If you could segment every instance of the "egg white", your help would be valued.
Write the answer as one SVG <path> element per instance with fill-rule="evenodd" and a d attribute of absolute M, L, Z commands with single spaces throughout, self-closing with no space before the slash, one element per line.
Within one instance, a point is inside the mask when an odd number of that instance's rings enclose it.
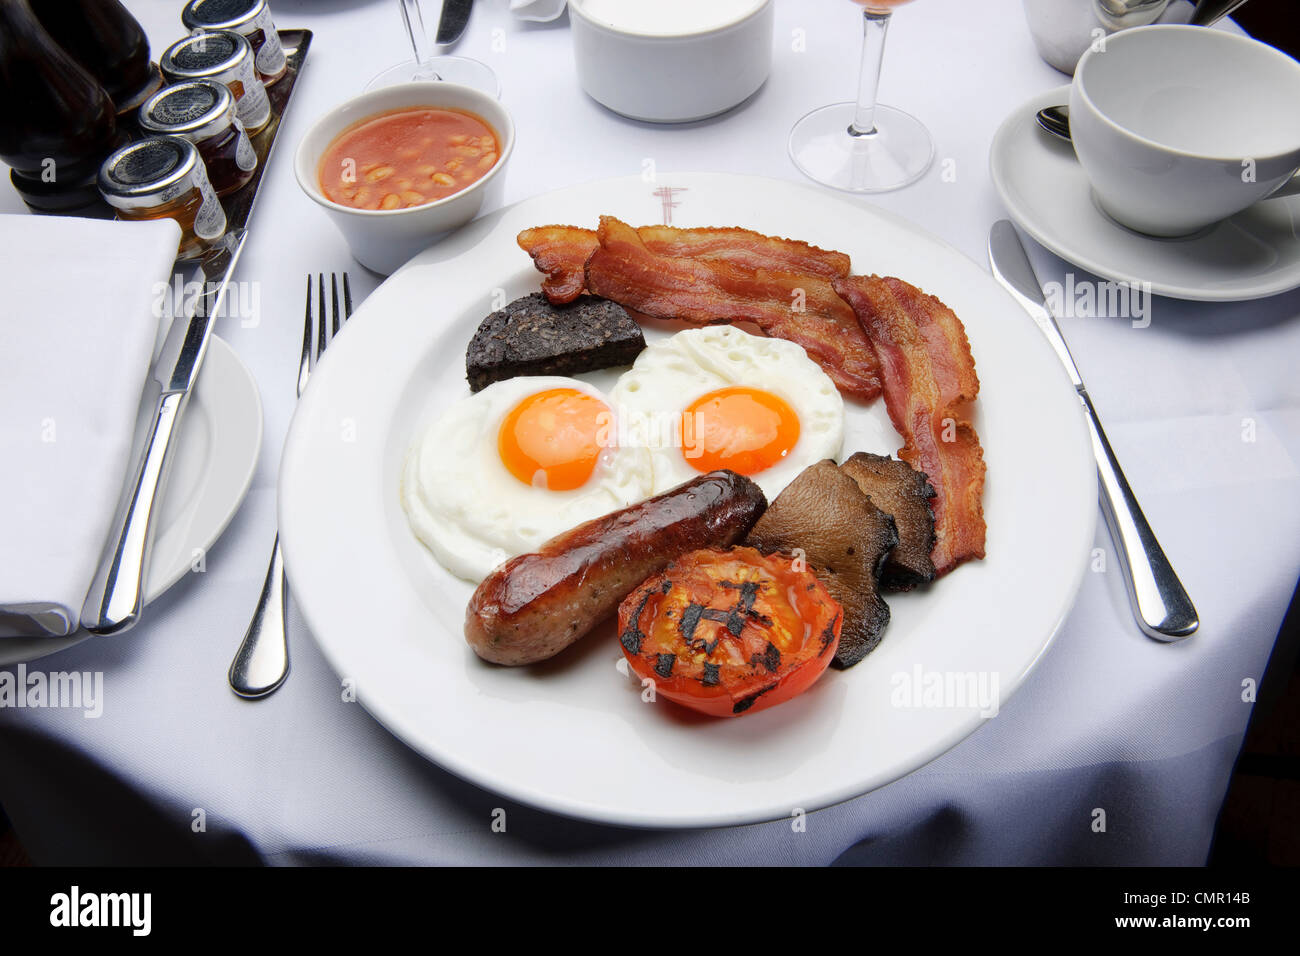
<path fill-rule="evenodd" d="M 645 448 L 613 447 L 603 449 L 593 475 L 582 487 L 562 492 L 525 484 L 508 471 L 498 455 L 498 435 L 502 421 L 519 402 L 540 391 L 570 387 L 600 399 L 613 409 L 610 398 L 582 380 L 553 376 L 531 376 L 499 381 L 455 403 L 416 437 L 408 451 L 403 471 L 401 499 L 413 532 L 443 566 L 457 576 L 476 583 L 507 558 L 535 550 L 552 537 L 575 526 L 649 497 L 653 492 L 649 453 Z"/>
<path fill-rule="evenodd" d="M 786 401 L 799 417 L 800 433 L 797 443 L 780 462 L 751 476 L 770 501 L 807 466 L 826 458 L 838 458 L 843 443 L 844 425 L 843 401 L 833 382 L 799 345 L 779 339 L 756 336 L 726 324 L 682 331 L 648 345 L 610 391 L 610 398 L 631 444 L 647 448 L 651 456 L 655 495 L 700 475 L 684 455 L 679 415 L 700 396 L 732 385 L 764 389 Z"/>

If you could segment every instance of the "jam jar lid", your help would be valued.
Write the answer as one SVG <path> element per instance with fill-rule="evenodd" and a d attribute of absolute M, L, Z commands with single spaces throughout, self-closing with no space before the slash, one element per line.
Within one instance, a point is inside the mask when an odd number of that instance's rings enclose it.
<path fill-rule="evenodd" d="M 128 209 L 161 205 L 189 192 L 207 179 L 197 148 L 187 140 L 172 135 L 149 138 L 129 144 L 110 155 L 101 166 L 98 176 L 98 186 L 106 201 L 114 207 Z"/>
<path fill-rule="evenodd" d="M 234 29 L 255 19 L 267 8 L 266 0 L 189 0 L 182 12 L 182 22 L 189 30 L 204 29 Z"/>
<path fill-rule="evenodd" d="M 160 66 L 164 74 L 173 82 L 184 80 L 210 77 L 238 68 L 241 62 L 252 57 L 251 47 L 243 36 L 229 31 L 214 31 L 194 34 L 179 41 L 168 48 L 160 59 Z"/>
<path fill-rule="evenodd" d="M 221 134 L 232 124 L 235 114 L 235 100 L 229 89 L 222 84 L 208 80 L 194 80 L 163 88 L 151 97 L 141 106 L 138 116 L 138 125 L 148 133 L 160 135 L 178 135 L 196 142 Z"/>

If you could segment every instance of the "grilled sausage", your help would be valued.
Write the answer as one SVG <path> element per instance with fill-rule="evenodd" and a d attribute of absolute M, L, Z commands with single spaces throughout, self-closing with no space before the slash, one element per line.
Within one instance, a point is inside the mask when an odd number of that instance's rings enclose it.
<path fill-rule="evenodd" d="M 466 640 L 480 657 L 497 664 L 518 665 L 546 660 L 563 650 L 616 611 L 623 598 L 651 575 L 658 573 L 673 559 L 699 548 L 727 547 L 744 538 L 766 507 L 766 499 L 757 484 L 734 472 L 724 470 L 707 473 L 661 495 L 585 523 L 548 541 L 538 552 L 515 556 L 493 571 L 480 585 L 468 604 L 465 627 Z"/>

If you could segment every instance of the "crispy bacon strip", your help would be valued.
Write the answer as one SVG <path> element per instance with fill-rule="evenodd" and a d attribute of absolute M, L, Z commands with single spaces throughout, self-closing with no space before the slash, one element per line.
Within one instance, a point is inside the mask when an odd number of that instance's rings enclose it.
<path fill-rule="evenodd" d="M 846 254 L 822 249 L 800 241 L 773 237 L 740 228 L 679 228 L 664 226 L 643 226 L 636 231 L 650 251 L 667 256 L 686 256 L 723 260 L 744 268 L 812 274 L 827 279 L 849 275 L 851 262 Z M 518 244 L 533 258 L 535 266 L 546 275 L 541 287 L 551 303 L 561 304 L 573 301 L 583 290 L 585 261 L 599 244 L 595 231 L 569 226 L 553 225 L 524 229 L 517 237 Z"/>
<path fill-rule="evenodd" d="M 661 255 L 650 250 L 635 229 L 613 217 L 602 216 L 598 233 L 599 246 L 586 261 L 586 289 L 641 314 L 702 325 L 746 321 L 756 324 L 765 334 L 801 345 L 844 393 L 868 402 L 881 391 L 878 360 L 853 311 L 824 278 L 804 273 L 746 269 L 729 262 L 714 259 Z"/>
<path fill-rule="evenodd" d="M 938 576 L 944 574 L 966 560 L 984 557 L 985 527 L 981 501 L 986 467 L 975 428 L 963 417 L 978 394 L 979 383 L 963 325 L 942 302 L 899 279 L 873 276 L 858 276 L 833 280 L 835 290 L 851 304 L 876 349 L 881 363 L 885 403 L 892 422 L 905 442 L 897 455 L 927 475 L 938 494 L 933 501 L 936 541 L 931 555 Z"/>
<path fill-rule="evenodd" d="M 638 236 L 653 253 L 670 256 L 687 256 L 722 260 L 747 269 L 811 274 L 827 279 L 848 276 L 851 266 L 850 258 L 843 253 L 825 250 L 800 241 L 770 236 L 740 228 L 678 228 L 666 226 L 642 226 L 637 229 Z"/>
<path fill-rule="evenodd" d="M 517 237 L 517 242 L 532 258 L 537 269 L 546 274 L 541 288 L 550 303 L 558 305 L 574 301 L 583 291 L 585 282 L 584 267 L 587 258 L 598 245 L 595 231 L 571 226 L 553 225 L 524 229 Z"/>

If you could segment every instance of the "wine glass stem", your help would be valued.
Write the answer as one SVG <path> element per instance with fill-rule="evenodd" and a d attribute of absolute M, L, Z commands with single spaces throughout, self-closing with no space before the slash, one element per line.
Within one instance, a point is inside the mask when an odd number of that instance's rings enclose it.
<path fill-rule="evenodd" d="M 411 43 L 416 64 L 416 79 L 425 78 L 436 79 L 437 77 L 431 62 L 432 55 L 427 32 L 424 26 L 420 0 L 400 0 L 403 21 Z"/>
<path fill-rule="evenodd" d="M 886 35 L 891 15 L 889 12 L 879 13 L 864 9 L 864 38 L 859 80 L 859 89 L 854 120 L 847 131 L 854 136 L 861 136 L 875 133 L 874 117 Z"/>

